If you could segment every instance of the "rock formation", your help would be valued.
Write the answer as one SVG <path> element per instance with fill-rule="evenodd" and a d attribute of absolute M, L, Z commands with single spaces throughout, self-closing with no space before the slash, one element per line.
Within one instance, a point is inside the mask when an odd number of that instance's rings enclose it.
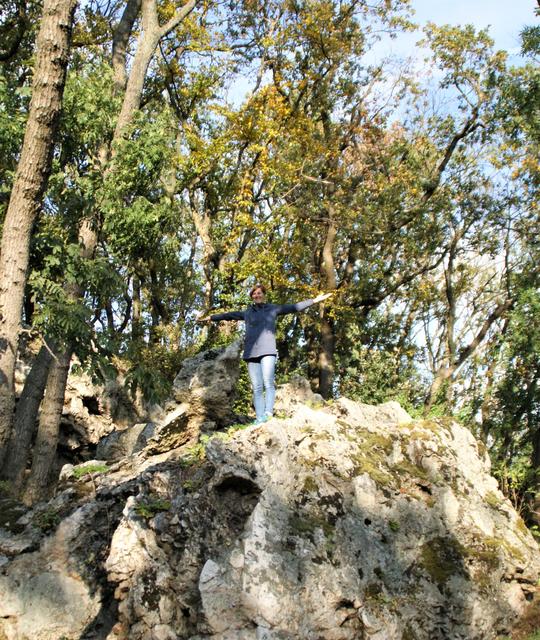
<path fill-rule="evenodd" d="M 115 431 L 100 440 L 96 450 L 96 458 L 106 460 L 119 460 L 124 457 L 145 449 L 147 453 L 166 452 L 190 442 L 196 441 L 203 429 L 208 432 L 232 423 L 234 417 L 231 407 L 236 385 L 239 375 L 239 364 L 240 342 L 234 342 L 223 350 L 213 349 L 202 352 L 196 356 L 185 360 L 181 369 L 173 383 L 173 398 L 157 418 L 155 422 L 139 423 L 125 429 Z"/>
<path fill-rule="evenodd" d="M 183 445 L 178 437 L 162 447 L 153 434 L 139 448 L 109 465 L 106 472 L 72 473 L 57 498 L 21 516 L 17 511 L 0 536 L 0 637 L 9 640 L 107 639 L 152 640 L 491 640 L 508 633 L 534 594 L 540 570 L 537 544 L 490 474 L 488 455 L 467 429 L 450 420 L 414 421 L 395 402 L 373 407 L 344 399 L 325 405 L 298 380 L 280 400 L 280 417 L 258 426 L 234 427 L 197 442 L 190 436 Z M 200 399 L 191 401 L 185 390 L 195 389 L 202 360 L 184 380 L 178 379 L 177 402 L 189 416 L 178 432 L 205 421 L 226 421 L 230 386 L 226 374 L 212 392 L 196 391 Z"/>

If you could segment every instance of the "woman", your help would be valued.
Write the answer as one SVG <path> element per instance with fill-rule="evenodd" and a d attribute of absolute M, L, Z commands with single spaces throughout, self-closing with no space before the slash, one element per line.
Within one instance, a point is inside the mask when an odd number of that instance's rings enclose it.
<path fill-rule="evenodd" d="M 315 298 L 292 304 L 277 305 L 266 303 L 266 289 L 264 285 L 258 284 L 251 289 L 249 296 L 254 302 L 246 310 L 215 314 L 199 318 L 198 322 L 209 321 L 234 320 L 244 320 L 246 328 L 243 358 L 247 363 L 248 369 L 253 391 L 253 403 L 255 408 L 257 424 L 263 423 L 272 417 L 275 397 L 275 388 L 274 377 L 277 354 L 275 333 L 277 316 L 301 311 L 328 298 L 332 293 L 322 294 Z"/>

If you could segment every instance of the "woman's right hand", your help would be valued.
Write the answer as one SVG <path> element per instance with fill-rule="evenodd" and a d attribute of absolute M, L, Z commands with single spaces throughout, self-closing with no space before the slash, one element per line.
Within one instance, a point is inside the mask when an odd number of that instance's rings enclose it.
<path fill-rule="evenodd" d="M 205 316 L 204 317 L 203 312 L 198 312 L 196 315 L 195 321 L 198 323 L 202 323 L 207 322 L 211 320 L 210 316 Z"/>

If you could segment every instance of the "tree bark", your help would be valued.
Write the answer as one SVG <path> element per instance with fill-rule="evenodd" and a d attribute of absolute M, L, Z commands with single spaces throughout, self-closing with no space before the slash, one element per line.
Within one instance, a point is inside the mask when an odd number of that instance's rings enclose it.
<path fill-rule="evenodd" d="M 485 383 L 482 403 L 480 407 L 480 413 L 481 419 L 480 423 L 481 429 L 481 437 L 484 442 L 487 442 L 491 431 L 492 423 L 492 416 L 494 404 L 494 399 L 493 395 L 495 383 L 495 375 L 499 362 L 499 356 L 501 345 L 509 327 L 509 319 L 507 315 L 504 322 L 500 333 L 495 340 L 491 351 L 492 353 L 489 365 L 483 376 Z"/>
<path fill-rule="evenodd" d="M 203 297 L 203 309 L 210 310 L 213 305 L 213 274 L 215 259 L 217 252 L 212 237 L 212 218 L 209 211 L 205 208 L 204 203 L 197 203 L 195 195 L 192 191 L 190 194 L 190 213 L 196 230 L 201 240 L 203 249 L 202 262 L 202 269 L 204 274 Z M 199 206 L 201 210 L 199 213 Z"/>
<path fill-rule="evenodd" d="M 533 473 L 532 497 L 529 501 L 529 505 L 530 517 L 534 525 L 540 526 L 540 427 L 534 408 L 534 399 L 537 394 L 538 381 L 540 377 L 540 370 L 537 369 L 529 386 L 528 391 L 527 423 L 530 434 L 532 447 L 531 458 L 531 466 Z"/>
<path fill-rule="evenodd" d="M 111 300 L 110 299 L 105 302 L 105 310 L 107 321 L 107 327 L 111 334 L 115 333 L 114 317 Z"/>
<path fill-rule="evenodd" d="M 329 319 L 324 310 L 322 311 L 321 333 L 321 346 L 319 354 L 319 392 L 323 398 L 328 399 L 332 397 L 333 393 L 335 340 L 334 323 Z"/>
<path fill-rule="evenodd" d="M 454 287 L 454 268 L 457 251 L 458 242 L 460 235 L 455 233 L 450 245 L 447 267 L 444 272 L 445 278 L 445 292 L 447 304 L 446 315 L 446 340 L 444 361 L 446 365 L 443 369 L 448 370 L 448 365 L 456 360 L 456 348 L 455 333 L 457 310 L 457 304 Z M 446 387 L 445 393 L 447 406 L 451 405 L 452 389 L 452 384 L 449 382 Z M 441 381 L 441 385 L 446 380 L 450 381 L 454 372 L 452 370 L 449 376 Z"/>
<path fill-rule="evenodd" d="M 133 341 L 139 340 L 143 334 L 141 323 L 141 312 L 142 308 L 141 297 L 141 284 L 138 276 L 134 274 L 132 281 L 132 310 L 131 337 Z"/>
<path fill-rule="evenodd" d="M 45 395 L 42 404 L 37 437 L 33 448 L 32 467 L 23 497 L 24 503 L 30 505 L 46 497 L 50 478 L 50 472 L 57 448 L 60 419 L 63 407 L 65 390 L 71 357 L 72 350 L 69 348 L 65 350 L 56 352 L 49 370 Z"/>
<path fill-rule="evenodd" d="M 36 357 L 31 369 L 26 378 L 24 387 L 16 407 L 14 422 L 14 428 L 12 432 L 9 447 L 9 455 L 6 460 L 2 474 L 5 479 L 9 481 L 13 490 L 17 493 L 21 490 L 24 482 L 24 475 L 33 437 L 36 431 L 36 424 L 39 407 L 43 397 L 52 358 L 50 349 L 43 345 Z"/>
<path fill-rule="evenodd" d="M 117 96 L 125 89 L 127 80 L 126 67 L 127 49 L 133 28 L 141 7 L 141 0 L 128 0 L 121 18 L 113 34 L 112 60 L 114 85 L 113 90 Z"/>
<path fill-rule="evenodd" d="M 32 97 L 23 145 L 3 228 L 0 258 L 0 465 L 5 456 L 12 428 L 15 399 L 14 370 L 18 347 L 22 311 L 29 259 L 30 241 L 33 226 L 41 205 L 51 168 L 53 145 L 63 97 L 72 26 L 76 0 L 45 0 L 40 28 L 36 43 L 37 50 Z"/>
<path fill-rule="evenodd" d="M 332 397 L 333 392 L 334 374 L 335 339 L 335 329 L 333 320 L 329 317 L 327 311 L 321 306 L 321 342 L 318 361 L 319 367 L 319 382 L 318 389 L 320 394 L 326 399 Z M 337 234 L 337 228 L 331 211 L 330 211 L 324 246 L 322 250 L 321 271 L 322 278 L 325 283 L 327 291 L 334 291 L 337 287 L 336 273 L 333 254 L 334 245 Z"/>

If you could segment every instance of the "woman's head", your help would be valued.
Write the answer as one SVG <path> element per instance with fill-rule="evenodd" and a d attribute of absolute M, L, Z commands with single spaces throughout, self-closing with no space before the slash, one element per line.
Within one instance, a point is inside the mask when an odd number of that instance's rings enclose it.
<path fill-rule="evenodd" d="M 259 303 L 264 301 L 266 294 L 266 287 L 261 284 L 256 284 L 250 291 L 249 296 L 255 303 Z"/>

